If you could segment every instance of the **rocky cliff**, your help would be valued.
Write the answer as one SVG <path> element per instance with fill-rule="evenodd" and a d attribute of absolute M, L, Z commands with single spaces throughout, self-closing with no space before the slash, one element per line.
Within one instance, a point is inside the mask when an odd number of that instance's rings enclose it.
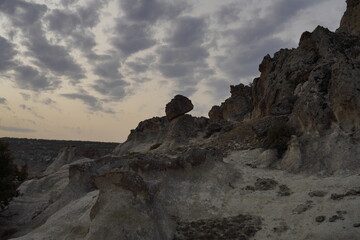
<path fill-rule="evenodd" d="M 76 157 L 74 149 L 64 149 L 41 178 L 27 181 L 20 186 L 21 196 L 17 197 L 0 216 L 2 236 L 11 236 L 15 239 L 213 239 L 305 239 L 310 240 L 341 239 L 358 240 L 360 235 L 360 220 L 359 216 L 360 192 L 360 65 L 359 0 L 347 0 L 348 6 L 339 28 L 335 33 L 319 26 L 312 32 L 303 32 L 297 49 L 283 49 L 271 56 L 265 56 L 259 67 L 261 73 L 250 86 L 243 85 L 231 86 L 231 96 L 218 106 L 214 106 L 209 113 L 209 118 L 192 116 L 188 113 L 194 107 L 189 99 L 179 95 L 166 105 L 166 116 L 149 119 L 141 122 L 130 134 L 126 142 L 117 146 L 111 155 L 99 157 Z"/>

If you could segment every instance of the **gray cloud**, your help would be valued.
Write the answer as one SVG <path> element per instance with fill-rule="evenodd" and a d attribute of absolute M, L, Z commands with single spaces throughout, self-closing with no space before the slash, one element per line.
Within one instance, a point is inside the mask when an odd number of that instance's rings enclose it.
<path fill-rule="evenodd" d="M 62 0 L 61 3 L 63 6 L 67 7 L 72 5 L 78 2 L 80 0 Z"/>
<path fill-rule="evenodd" d="M 179 15 L 184 11 L 190 8 L 190 7 L 186 2 L 182 1 L 178 1 L 172 3 L 168 1 L 150 0 L 121 0 L 119 2 L 120 6 L 124 12 L 126 19 L 137 22 L 148 22 L 153 23 L 159 20 L 164 20 L 176 18 Z"/>
<path fill-rule="evenodd" d="M 36 69 L 30 66 L 16 66 L 15 71 L 14 80 L 18 87 L 35 91 L 49 90 L 53 90 L 59 87 L 60 83 L 58 79 L 46 76 L 45 74 L 40 72 Z"/>
<path fill-rule="evenodd" d="M 25 101 L 28 101 L 30 98 L 31 97 L 30 94 L 22 93 L 20 93 L 20 94 Z"/>
<path fill-rule="evenodd" d="M 49 69 L 50 70 L 57 75 L 62 76 L 67 76 L 71 78 L 72 83 L 77 83 L 81 79 L 85 77 L 82 68 L 75 61 L 70 55 L 65 47 L 58 45 L 53 45 L 48 42 L 41 27 L 37 26 L 31 29 L 31 34 L 25 44 L 31 52 L 27 54 L 35 59 L 34 62 L 41 68 Z"/>
<path fill-rule="evenodd" d="M 232 4 L 225 5 L 220 8 L 215 14 L 216 19 L 218 23 L 218 24 L 225 25 L 233 23 L 240 20 L 239 14 L 241 10 L 240 5 L 241 4 L 234 3 L 230 3 Z"/>
<path fill-rule="evenodd" d="M 63 10 L 55 9 L 51 11 L 51 13 L 46 16 L 45 20 L 49 21 L 48 22 L 48 29 L 52 31 L 55 31 L 61 34 L 65 35 L 72 34 L 72 32 L 76 30 L 76 28 L 80 25 L 81 21 L 78 15 L 68 11 L 69 10 Z"/>
<path fill-rule="evenodd" d="M 0 37 L 0 54 L 1 52 L 0 59 L 0 72 L 8 70 L 15 66 L 14 59 L 14 58 L 17 53 L 13 45 L 6 39 L 1 36 Z"/>
<path fill-rule="evenodd" d="M 293 19 L 298 12 L 320 2 L 320 1 L 303 0 L 295 1 L 279 0 L 266 9 L 265 16 L 261 18 L 255 15 L 248 21 L 243 22 L 241 26 L 237 28 L 223 31 L 222 36 L 227 42 L 223 45 L 225 48 L 225 54 L 216 58 L 217 66 L 230 77 L 234 79 L 247 78 L 258 74 L 258 72 L 256 67 L 261 61 L 263 57 L 268 53 L 272 54 L 280 48 L 290 47 L 296 45 L 292 42 L 288 41 L 287 42 L 273 36 L 282 31 L 287 23 Z M 227 10 L 231 12 L 230 7 L 236 8 L 232 3 L 229 7 L 224 7 L 226 13 Z"/>
<path fill-rule="evenodd" d="M 89 2 L 86 6 L 77 8 L 77 12 L 80 18 L 82 27 L 89 27 L 91 28 L 96 26 L 100 21 L 99 14 L 100 16 L 100 11 L 104 5 L 109 1 L 107 0 L 95 0 L 91 1 L 87 1 Z"/>
<path fill-rule="evenodd" d="M 243 26 L 237 29 L 229 31 L 225 34 L 230 34 L 234 39 L 237 43 L 246 43 L 266 37 L 279 32 L 283 30 L 285 24 L 295 17 L 298 12 L 311 6 L 319 3 L 324 0 L 315 1 L 309 0 L 301 0 L 293 1 L 283 0 L 279 0 L 270 6 L 267 10 L 267 15 L 262 18 L 258 18 L 254 17 L 243 24 Z"/>
<path fill-rule="evenodd" d="M 0 97 L 0 104 L 4 104 L 3 105 L 7 104 L 7 99 L 2 97 Z"/>
<path fill-rule="evenodd" d="M 98 58 L 93 49 L 96 45 L 95 36 L 90 29 L 94 27 L 100 22 L 100 13 L 103 7 L 109 0 L 100 0 L 95 1 L 91 1 L 87 2 L 87 5 L 79 7 L 71 11 L 68 9 L 55 9 L 50 12 L 44 19 L 48 22 L 49 30 L 57 34 L 58 39 L 64 40 L 65 39 L 69 46 L 73 48 L 82 50 L 83 53 L 90 63 L 94 63 L 93 61 Z"/>
<path fill-rule="evenodd" d="M 41 116 L 31 107 L 26 106 L 28 105 L 22 104 L 18 106 L 20 107 L 20 108 L 26 111 L 28 111 L 37 118 L 42 119 L 43 119 L 45 118 Z"/>
<path fill-rule="evenodd" d="M 159 48 L 157 52 L 159 53 L 160 57 L 159 61 L 163 64 L 168 63 L 183 63 L 181 62 L 191 63 L 200 62 L 207 58 L 209 55 L 208 50 L 203 47 L 198 45 L 196 46 L 191 46 L 183 48 L 172 48 L 168 46 L 165 46 L 161 48 Z"/>
<path fill-rule="evenodd" d="M 31 111 L 32 111 L 32 108 L 25 105 L 26 104 L 22 104 L 18 106 L 20 107 L 20 108 L 24 110 Z"/>
<path fill-rule="evenodd" d="M 209 88 L 210 90 L 207 91 L 207 95 L 212 96 L 214 100 L 218 100 L 227 98 L 230 94 L 230 91 L 229 86 L 232 84 L 228 79 L 213 77 L 208 79 L 207 78 L 206 84 Z"/>
<path fill-rule="evenodd" d="M 83 90 L 81 90 L 81 91 L 77 93 L 73 93 L 61 94 L 61 96 L 62 96 L 69 99 L 78 100 L 82 101 L 84 104 L 88 106 L 88 109 L 92 112 L 90 113 L 97 112 L 102 112 L 110 114 L 114 114 L 115 113 L 113 110 L 104 108 L 103 106 L 103 102 L 95 97 L 91 95 L 87 92 Z"/>
<path fill-rule="evenodd" d="M 189 46 L 201 44 L 205 39 L 204 39 L 207 28 L 206 24 L 204 19 L 199 17 L 191 17 L 182 17 L 177 20 L 175 24 L 174 29 L 170 31 L 170 36 L 167 41 L 173 47 L 189 47 Z"/>
<path fill-rule="evenodd" d="M 272 54 L 277 51 L 281 48 L 292 46 L 293 44 L 292 42 L 288 42 L 277 38 L 267 38 L 260 41 L 256 42 L 252 44 L 233 46 L 233 48 L 228 50 L 228 56 L 217 57 L 217 63 L 220 68 L 225 72 L 233 79 L 239 80 L 241 78 L 246 78 L 252 76 L 258 75 L 258 66 L 261 62 L 263 58 L 266 54 Z"/>
<path fill-rule="evenodd" d="M 149 69 L 149 65 L 147 64 L 136 62 L 127 62 L 127 66 L 132 69 L 133 72 L 136 73 L 141 73 L 145 72 Z"/>
<path fill-rule="evenodd" d="M 70 55 L 64 46 L 50 44 L 46 37 L 40 20 L 47 11 L 47 6 L 18 0 L 3 0 L 0 5 L 0 11 L 6 14 L 13 25 L 20 28 L 26 38 L 22 44 L 28 48 L 27 56 L 33 57 L 36 60 L 33 62 L 41 68 L 48 69 L 57 75 L 62 76 L 67 76 L 71 78 L 73 83 L 76 83 L 79 79 L 84 78 L 83 70 L 81 68 Z"/>
<path fill-rule="evenodd" d="M 154 37 L 153 27 L 155 22 L 166 20 L 174 19 L 187 9 L 189 9 L 189 5 L 184 1 L 171 2 L 158 0 L 123 0 L 118 2 L 125 16 L 117 19 L 117 23 L 114 32 L 114 36 L 112 39 L 112 44 L 121 54 L 124 59 L 131 55 L 138 52 L 149 48 L 155 45 L 157 42 Z"/>
<path fill-rule="evenodd" d="M 156 60 L 155 56 L 153 55 L 149 55 L 144 58 L 136 58 L 134 61 L 126 62 L 126 64 L 135 74 L 139 73 L 143 73 L 147 71 L 152 63 Z"/>
<path fill-rule="evenodd" d="M 27 133 L 31 133 L 36 132 L 36 130 L 24 128 L 12 127 L 4 126 L 0 126 L 0 130 L 11 132 L 16 132 Z"/>
<path fill-rule="evenodd" d="M 209 67 L 207 61 L 209 53 L 205 46 L 207 35 L 208 27 L 204 18 L 196 17 L 181 17 L 174 25 L 172 30 L 168 32 L 169 36 L 166 38 L 166 45 L 157 47 L 158 60 L 157 69 L 167 78 L 172 78 L 175 85 L 175 92 L 180 92 L 185 94 L 188 96 L 192 94 L 197 90 L 196 85 L 209 74 L 214 73 Z"/>
<path fill-rule="evenodd" d="M 125 81 L 118 79 L 120 80 L 105 80 L 99 79 L 101 80 L 96 80 L 94 85 L 92 85 L 93 89 L 99 93 L 100 93 L 106 97 L 107 97 L 106 101 L 116 101 L 121 99 L 125 97 L 126 95 L 125 87 L 128 85 Z"/>
<path fill-rule="evenodd" d="M 47 10 L 47 9 L 46 5 L 37 4 L 24 1 L 20 0 L 2 0 L 0 3 L 0 11 L 4 13 L 10 17 L 12 22 L 15 26 L 21 27 L 30 25 L 38 21 L 44 14 Z"/>
<path fill-rule="evenodd" d="M 47 99 L 44 99 L 40 102 L 46 105 L 52 105 L 50 106 L 56 105 L 56 101 L 53 100 L 49 98 L 45 98 Z"/>
<path fill-rule="evenodd" d="M 149 25 L 144 23 L 129 23 L 123 18 L 117 20 L 117 25 L 115 31 L 116 35 L 112 39 L 112 44 L 119 50 L 123 57 L 127 57 L 134 53 L 147 49 L 155 45 L 157 41 L 153 37 L 153 33 Z"/>
<path fill-rule="evenodd" d="M 119 71 L 120 65 L 120 61 L 115 57 L 108 57 L 110 58 L 101 62 L 97 63 L 94 69 L 94 73 L 99 76 L 103 78 L 114 79 L 120 79 L 123 77 L 122 76 Z"/>

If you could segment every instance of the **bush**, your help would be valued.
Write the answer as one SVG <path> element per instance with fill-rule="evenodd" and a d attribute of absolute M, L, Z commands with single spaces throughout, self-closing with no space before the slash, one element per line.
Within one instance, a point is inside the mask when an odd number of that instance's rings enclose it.
<path fill-rule="evenodd" d="M 288 147 L 288 143 L 291 137 L 291 135 L 295 135 L 295 130 L 287 124 L 283 123 L 276 123 L 272 125 L 271 126 L 267 132 L 265 142 L 265 147 L 277 149 L 278 157 L 282 157 L 283 155 L 286 151 Z"/>
<path fill-rule="evenodd" d="M 0 210 L 3 210 L 9 203 L 12 198 L 18 196 L 17 188 L 21 182 L 25 180 L 27 176 L 27 167 L 28 166 L 24 165 L 20 172 L 17 167 L 13 162 L 13 159 L 8 149 L 8 144 L 4 142 L 0 141 Z"/>

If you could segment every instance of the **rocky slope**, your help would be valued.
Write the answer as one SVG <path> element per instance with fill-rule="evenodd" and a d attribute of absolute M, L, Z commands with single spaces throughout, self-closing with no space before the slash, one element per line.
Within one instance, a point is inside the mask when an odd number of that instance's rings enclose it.
<path fill-rule="evenodd" d="M 140 122 L 136 129 L 132 130 L 126 142 L 117 146 L 111 155 L 95 158 L 91 157 L 75 158 L 74 149 L 69 148 L 62 152 L 41 178 L 29 180 L 20 186 L 21 196 L 13 200 L 8 209 L 0 214 L 0 226 L 4 237 L 12 235 L 12 239 L 240 239 L 287 239 L 318 240 L 341 239 L 358 240 L 360 235 L 360 129 L 360 37 L 358 23 L 360 0 L 347 0 L 348 6 L 337 32 L 333 33 L 322 27 L 317 27 L 312 33 L 306 32 L 302 35 L 298 49 L 281 49 L 272 57 L 266 56 L 259 67 L 261 74 L 250 86 L 239 85 L 231 87 L 231 96 L 219 106 L 214 106 L 209 113 L 209 119 L 204 117 L 198 118 L 187 114 L 193 107 L 190 100 L 182 96 L 176 96 L 166 107 L 166 116 L 153 118 Z"/>

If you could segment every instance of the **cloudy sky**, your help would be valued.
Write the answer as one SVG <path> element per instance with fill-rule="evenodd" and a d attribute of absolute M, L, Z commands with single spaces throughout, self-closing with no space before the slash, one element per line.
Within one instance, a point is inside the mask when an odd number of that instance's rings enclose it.
<path fill-rule="evenodd" d="M 346 7 L 345 0 L 169 0 L 0 0 L 0 137 L 8 136 L 33 138 L 110 141 L 120 142 L 125 140 L 131 129 L 136 127 L 139 121 L 156 116 L 163 116 L 165 104 L 176 94 L 187 95 L 193 102 L 195 107 L 191 114 L 206 116 L 212 105 L 219 104 L 229 96 L 229 85 L 248 83 L 258 75 L 258 66 L 265 54 L 272 54 L 281 48 L 296 48 L 301 33 L 307 30 L 311 31 L 319 24 L 333 31 L 339 26 L 339 21 Z"/>

